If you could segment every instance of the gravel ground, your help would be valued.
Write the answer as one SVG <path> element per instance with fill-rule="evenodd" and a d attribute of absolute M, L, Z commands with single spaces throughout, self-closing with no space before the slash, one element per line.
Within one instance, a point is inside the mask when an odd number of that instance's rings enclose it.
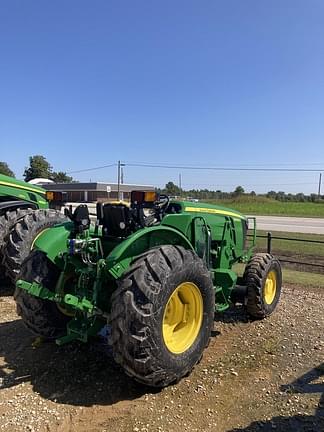
<path fill-rule="evenodd" d="M 103 341 L 97 341 L 91 345 L 73 344 L 62 347 L 43 342 L 30 334 L 16 314 L 13 298 L 4 296 L 0 298 L 0 431 L 58 432 L 115 431 L 148 432 L 179 431 L 253 432 L 260 431 L 305 431 L 324 432 L 324 291 L 285 286 L 279 308 L 271 317 L 263 321 L 248 321 L 242 309 L 236 309 L 218 317 L 215 322 L 215 330 L 210 344 L 201 362 L 189 376 L 176 385 L 159 391 L 154 391 L 131 380 L 113 363 L 110 353 Z"/>

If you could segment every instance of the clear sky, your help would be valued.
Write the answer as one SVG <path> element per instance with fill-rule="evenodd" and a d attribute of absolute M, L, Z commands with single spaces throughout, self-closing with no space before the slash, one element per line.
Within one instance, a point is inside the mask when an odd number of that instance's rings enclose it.
<path fill-rule="evenodd" d="M 118 160 L 143 163 L 224 167 L 310 168 L 324 170 L 324 0 L 318 0 L 194 0 L 115 0 L 55 0 L 1 0 L 0 6 L 0 160 L 7 162 L 17 177 L 21 177 L 30 155 L 41 154 L 58 170 L 67 172 L 114 163 Z M 238 185 L 259 192 L 274 190 L 311 193 L 317 191 L 319 173 L 280 173 L 200 171 L 157 168 L 138 168 L 125 166 L 125 182 L 163 185 L 170 180 L 177 182 L 181 172 L 183 188 L 208 188 L 232 190 Z M 116 181 L 116 166 L 73 175 L 79 180 Z"/>

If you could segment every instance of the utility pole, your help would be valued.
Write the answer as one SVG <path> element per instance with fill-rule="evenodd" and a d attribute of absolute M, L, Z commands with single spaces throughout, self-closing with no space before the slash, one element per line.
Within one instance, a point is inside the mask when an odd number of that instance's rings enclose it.
<path fill-rule="evenodd" d="M 121 177 L 122 179 L 122 184 L 123 182 L 123 176 L 121 172 L 123 166 L 124 168 L 125 164 L 123 162 L 122 164 L 120 160 L 118 162 L 118 169 L 117 178 L 118 176 L 117 183 L 117 199 L 120 200 L 120 191 Z"/>
<path fill-rule="evenodd" d="M 180 172 L 179 174 L 179 182 L 180 196 L 182 193 L 182 177 Z"/>
<path fill-rule="evenodd" d="M 319 178 L 318 194 L 318 199 L 320 199 L 321 193 L 321 189 L 322 177 L 322 173 L 320 173 Z"/>

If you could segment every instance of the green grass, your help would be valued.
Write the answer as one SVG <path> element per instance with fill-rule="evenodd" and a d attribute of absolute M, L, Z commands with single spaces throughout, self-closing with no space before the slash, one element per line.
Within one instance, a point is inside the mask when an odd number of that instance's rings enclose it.
<path fill-rule="evenodd" d="M 292 238 L 310 240 L 322 241 L 323 244 L 312 243 L 295 241 L 280 240 L 274 239 L 272 241 L 272 250 L 274 254 L 279 254 L 294 256 L 302 257 L 306 260 L 307 256 L 315 256 L 318 258 L 324 257 L 324 235 L 310 234 L 295 233 L 279 232 L 274 232 L 271 234 L 275 237 Z M 259 250 L 266 250 L 267 244 L 267 239 L 263 238 L 257 238 L 257 242 L 256 245 Z M 257 231 L 257 235 L 265 235 L 268 234 L 264 231 Z"/>
<path fill-rule="evenodd" d="M 284 216 L 307 217 L 320 217 L 324 218 L 324 201 L 316 202 L 282 202 L 264 197 L 256 196 L 247 196 L 243 195 L 234 199 L 210 200 L 202 200 L 202 201 L 225 206 L 230 207 L 239 211 L 244 214 L 261 215 L 275 215 Z"/>
<path fill-rule="evenodd" d="M 286 283 L 307 287 L 313 287 L 320 288 L 324 289 L 324 275 L 316 273 L 303 272 L 287 269 L 283 269 L 283 283 L 288 282 Z"/>
<path fill-rule="evenodd" d="M 324 267 L 324 235 L 306 234 L 294 233 L 276 232 L 272 234 L 275 236 L 287 238 L 296 238 L 300 239 L 322 241 L 322 244 L 272 239 L 272 253 L 283 259 L 286 259 L 303 263 L 315 263 Z M 301 264 L 293 264 L 282 261 L 284 281 L 305 286 L 322 286 L 324 289 L 324 268 L 308 266 Z M 266 251 L 266 239 L 257 238 L 256 250 L 261 251 Z M 259 231 L 258 234 L 265 235 L 265 232 Z"/>

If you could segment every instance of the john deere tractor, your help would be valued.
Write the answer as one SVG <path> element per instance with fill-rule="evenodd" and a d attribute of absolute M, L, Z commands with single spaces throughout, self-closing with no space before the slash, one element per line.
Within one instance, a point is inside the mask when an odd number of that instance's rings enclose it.
<path fill-rule="evenodd" d="M 12 282 L 14 282 L 19 271 L 22 262 L 29 252 L 32 247 L 34 238 L 43 230 L 61 221 L 65 220 L 64 215 L 54 209 L 49 208 L 57 205 L 62 199 L 62 193 L 46 191 L 40 187 L 0 174 L 0 276 L 7 275 Z"/>
<path fill-rule="evenodd" d="M 188 373 L 201 358 L 210 338 L 215 312 L 224 311 L 240 300 L 246 307 L 247 313 L 254 318 L 264 318 L 273 312 L 279 300 L 282 280 L 280 262 L 270 254 L 252 254 L 255 238 L 255 220 L 250 221 L 237 211 L 214 205 L 181 201 L 170 201 L 167 196 L 158 196 L 153 192 L 135 192 L 131 193 L 131 204 L 97 204 L 96 224 L 91 223 L 87 207 L 83 205 L 68 213 L 70 221 L 59 224 L 45 231 L 35 240 L 33 249 L 23 264 L 15 293 L 18 312 L 29 329 L 37 335 L 54 340 L 60 345 L 76 340 L 86 342 L 106 326 L 115 361 L 131 376 L 140 382 L 151 386 L 162 387 L 176 382 Z M 237 263 L 246 264 L 243 276 L 239 277 L 232 267 Z M 252 226 L 253 236 L 251 241 L 247 241 L 248 221 Z"/>

